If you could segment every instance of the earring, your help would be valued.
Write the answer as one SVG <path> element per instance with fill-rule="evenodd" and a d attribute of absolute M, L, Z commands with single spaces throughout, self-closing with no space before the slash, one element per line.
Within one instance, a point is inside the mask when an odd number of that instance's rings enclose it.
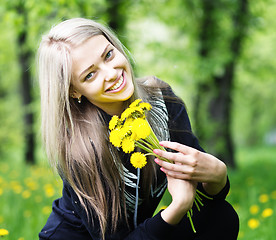
<path fill-rule="evenodd" d="M 80 105 L 81 101 L 81 97 L 78 98 L 78 102 Z"/>

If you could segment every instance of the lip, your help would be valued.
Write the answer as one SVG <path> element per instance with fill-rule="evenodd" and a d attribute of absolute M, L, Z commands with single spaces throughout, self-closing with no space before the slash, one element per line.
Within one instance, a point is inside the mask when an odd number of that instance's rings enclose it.
<path fill-rule="evenodd" d="M 126 81 L 124 71 L 122 71 L 122 73 L 116 80 L 113 85 L 109 87 L 106 91 L 108 93 L 113 93 L 121 91 L 125 86 L 126 85 Z M 120 87 L 114 90 L 107 90 L 109 89 L 113 87 L 113 86 L 117 84 L 121 77 L 123 77 L 123 82 Z"/>

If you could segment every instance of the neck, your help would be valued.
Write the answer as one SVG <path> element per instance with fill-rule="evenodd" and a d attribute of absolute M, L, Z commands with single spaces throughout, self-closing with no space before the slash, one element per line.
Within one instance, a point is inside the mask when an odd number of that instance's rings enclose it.
<path fill-rule="evenodd" d="M 113 116 L 114 115 L 120 116 L 121 114 L 124 110 L 125 102 L 119 102 L 117 103 L 112 103 L 108 104 L 104 107 L 100 107 L 101 109 L 109 115 Z"/>

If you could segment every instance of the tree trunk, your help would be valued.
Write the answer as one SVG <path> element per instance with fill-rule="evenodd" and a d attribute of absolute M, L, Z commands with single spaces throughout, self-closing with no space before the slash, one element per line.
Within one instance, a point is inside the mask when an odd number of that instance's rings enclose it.
<path fill-rule="evenodd" d="M 24 132 L 25 144 L 24 157 L 26 162 L 33 164 L 35 163 L 35 156 L 34 154 L 35 148 L 34 124 L 34 116 L 33 111 L 31 108 L 32 99 L 31 88 L 32 90 L 31 81 L 31 74 L 29 70 L 32 54 L 30 50 L 27 45 L 27 38 L 28 24 L 27 13 L 24 7 L 24 2 L 20 1 L 19 5 L 17 7 L 17 14 L 23 18 L 23 22 L 22 26 L 18 31 L 17 37 L 18 51 L 18 59 L 20 70 L 21 86 L 21 90 L 22 100 L 24 112 Z"/>
<path fill-rule="evenodd" d="M 240 56 L 242 41 L 245 35 L 248 10 L 248 0 L 239 0 L 237 3 L 237 10 L 233 18 L 233 34 L 229 48 L 231 58 L 224 64 L 222 74 L 219 76 L 213 75 L 208 79 L 201 80 L 198 86 L 195 104 L 195 122 L 199 137 L 206 145 L 208 150 L 213 154 L 225 162 L 229 166 L 235 168 L 235 150 L 233 142 L 231 130 L 232 94 L 234 79 L 235 68 L 237 63 L 238 57 Z M 203 0 L 203 10 L 204 14 L 202 24 L 202 31 L 200 37 L 201 44 L 200 55 L 203 61 L 208 61 L 210 52 L 215 46 L 214 36 L 212 30 L 216 28 L 213 16 L 215 12 L 215 1 Z"/>

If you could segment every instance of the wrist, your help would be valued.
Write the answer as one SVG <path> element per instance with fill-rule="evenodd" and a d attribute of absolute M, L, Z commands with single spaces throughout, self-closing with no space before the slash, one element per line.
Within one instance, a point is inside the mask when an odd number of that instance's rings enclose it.
<path fill-rule="evenodd" d="M 161 212 L 161 216 L 165 222 L 166 222 L 171 225 L 175 225 L 179 223 L 185 215 L 187 212 L 192 206 L 192 204 L 186 204 L 182 203 L 179 201 L 173 200 L 169 206 L 164 210 Z"/>
<path fill-rule="evenodd" d="M 211 195 L 215 195 L 219 193 L 224 187 L 226 185 L 227 179 L 227 169 L 226 165 L 222 162 L 220 162 L 219 167 L 217 170 L 217 173 L 221 173 L 217 176 L 216 181 L 210 182 L 202 183 L 204 189 L 207 193 Z"/>

